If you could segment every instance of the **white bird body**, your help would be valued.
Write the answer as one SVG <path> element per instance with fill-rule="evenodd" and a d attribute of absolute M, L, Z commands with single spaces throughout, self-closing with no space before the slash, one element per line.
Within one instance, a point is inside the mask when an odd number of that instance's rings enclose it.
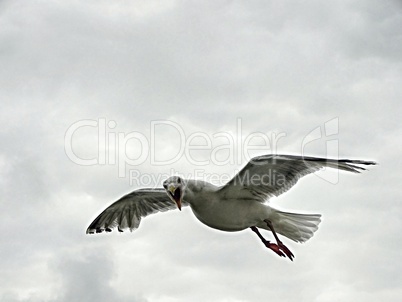
<path fill-rule="evenodd" d="M 270 220 L 275 227 L 275 231 L 297 242 L 304 242 L 313 236 L 314 232 L 318 229 L 318 225 L 320 221 L 321 214 L 299 214 L 282 212 L 264 203 L 251 199 L 246 192 L 243 197 L 239 194 L 238 198 L 225 198 L 224 194 L 218 193 L 222 188 L 203 181 L 187 180 L 183 200 L 189 204 L 192 211 L 198 220 L 204 224 L 212 228 L 224 231 L 232 232 L 244 230 L 253 226 L 269 230 L 264 220 Z"/>
<path fill-rule="evenodd" d="M 326 167 L 357 173 L 365 169 L 360 165 L 374 165 L 374 162 L 357 160 L 340 159 L 342 160 L 286 155 L 267 155 L 254 158 L 231 180 L 223 186 L 218 187 L 204 181 L 196 180 L 186 180 L 174 175 L 163 182 L 164 189 L 140 189 L 127 194 L 104 210 L 91 224 L 87 229 L 87 233 L 99 233 L 103 231 L 110 232 L 116 226 L 120 232 L 127 228 L 133 230 L 139 226 L 141 218 L 159 211 L 164 211 L 189 205 L 197 219 L 211 228 L 231 232 L 244 230 L 250 228 L 260 237 L 265 246 L 281 256 L 286 256 L 292 260 L 294 256 L 290 251 L 279 239 L 276 232 L 296 242 L 304 242 L 312 237 L 321 221 L 321 214 L 300 214 L 280 211 L 268 205 L 267 200 L 273 196 L 278 196 L 292 187 L 302 177 Z M 277 244 L 269 242 L 259 233 L 258 228 L 266 229 L 272 232 L 276 240 Z"/>
<path fill-rule="evenodd" d="M 237 199 L 227 198 L 218 193 L 220 188 L 206 182 L 201 181 L 187 180 L 186 187 L 183 199 L 188 202 L 195 216 L 203 223 L 212 228 L 224 231 L 240 231 L 255 225 L 262 221 L 270 216 L 270 207 L 257 201 L 244 199 L 240 195 Z"/>

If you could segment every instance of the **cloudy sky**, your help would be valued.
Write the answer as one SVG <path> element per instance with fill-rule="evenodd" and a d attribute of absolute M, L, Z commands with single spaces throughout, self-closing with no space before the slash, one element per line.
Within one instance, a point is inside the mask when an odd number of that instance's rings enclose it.
<path fill-rule="evenodd" d="M 402 295 L 401 258 L 402 200 L 400 191 L 402 91 L 402 6 L 400 1 L 131 1 L 20 1 L 2 0 L 0 4 L 0 138 L 0 226 L 2 230 L 0 253 L 0 300 L 13 302 L 122 301 L 160 302 L 199 301 L 237 302 L 242 301 L 398 301 Z M 254 154 L 283 153 L 375 160 L 379 165 L 360 175 L 325 171 L 302 179 L 290 192 L 270 202 L 281 209 L 323 214 L 323 221 L 316 235 L 303 245 L 283 239 L 296 256 L 293 263 L 267 250 L 252 232 L 225 233 L 210 229 L 196 220 L 189 209 L 153 215 L 145 218 L 136 232 L 85 235 L 86 226 L 111 202 L 139 187 L 160 185 L 165 176 L 177 173 L 222 184 Z"/>

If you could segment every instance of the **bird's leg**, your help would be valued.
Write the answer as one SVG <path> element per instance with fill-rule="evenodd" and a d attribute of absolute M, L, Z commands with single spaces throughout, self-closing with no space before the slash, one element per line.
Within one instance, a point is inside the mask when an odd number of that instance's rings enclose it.
<path fill-rule="evenodd" d="M 285 254 L 281 251 L 279 246 L 276 244 L 272 243 L 264 238 L 260 233 L 257 227 L 253 226 L 252 225 L 251 230 L 255 232 L 267 248 L 271 249 L 272 250 L 280 256 L 283 257 L 285 257 Z"/>
<path fill-rule="evenodd" d="M 290 260 L 293 261 L 294 256 L 292 252 L 280 241 L 275 231 L 271 222 L 272 221 L 270 221 L 266 219 L 265 221 L 272 232 L 276 240 L 278 246 L 281 251 L 283 251 Z"/>

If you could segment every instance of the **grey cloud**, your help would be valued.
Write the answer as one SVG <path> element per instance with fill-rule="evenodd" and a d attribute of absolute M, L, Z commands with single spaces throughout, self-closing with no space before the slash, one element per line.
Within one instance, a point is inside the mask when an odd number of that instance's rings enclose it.
<path fill-rule="evenodd" d="M 17 294 L 10 292 L 6 292 L 2 297 L 2 301 L 13 302 L 19 301 L 22 302 L 34 302 L 41 301 L 54 302 L 77 301 L 77 300 L 89 302 L 120 301 L 146 302 L 147 300 L 134 293 L 129 298 L 121 295 L 116 289 L 111 286 L 111 282 L 115 274 L 115 268 L 108 254 L 92 253 L 83 256 L 78 251 L 71 253 L 61 253 L 57 259 L 49 261 L 50 265 L 56 272 L 54 277 L 60 280 L 59 289 L 57 293 L 53 294 L 54 298 L 44 300 L 34 294 L 26 298 L 19 298 Z M 37 276 L 40 277 L 41 272 L 37 271 Z"/>
<path fill-rule="evenodd" d="M 123 298 L 110 284 L 115 273 L 115 269 L 109 255 L 100 253 L 87 255 L 83 257 L 73 253 L 59 258 L 55 268 L 62 280 L 61 293 L 61 297 L 56 298 L 56 302 L 81 300 L 90 302 L 91 301 L 101 302 L 104 301 L 132 301 L 145 302 L 146 300 L 141 298 Z M 132 294 L 135 297 L 135 293 Z"/>

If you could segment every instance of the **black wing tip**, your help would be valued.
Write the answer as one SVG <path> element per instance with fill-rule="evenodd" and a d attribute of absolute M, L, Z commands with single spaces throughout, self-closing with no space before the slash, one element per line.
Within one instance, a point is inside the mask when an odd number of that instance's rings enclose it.
<path fill-rule="evenodd" d="M 377 165 L 377 163 L 373 161 L 355 160 L 343 159 L 338 161 L 338 162 L 343 164 L 350 169 L 345 169 L 347 170 L 356 173 L 360 173 L 367 170 L 367 168 L 361 166 L 361 165 L 370 166 Z"/>
<path fill-rule="evenodd" d="M 96 228 L 94 228 L 92 224 L 86 229 L 86 234 L 94 234 L 96 230 Z"/>
<path fill-rule="evenodd" d="M 343 159 L 341 159 L 337 161 L 340 161 L 338 162 L 344 163 L 348 163 L 356 165 L 378 165 L 378 163 L 374 161 L 357 160 Z"/>
<path fill-rule="evenodd" d="M 87 234 L 97 234 L 105 232 L 108 233 L 112 232 L 113 229 L 108 227 L 93 227 L 91 226 L 87 228 L 86 233 Z"/>
<path fill-rule="evenodd" d="M 105 232 L 108 233 L 112 232 L 114 228 L 106 227 L 90 227 L 86 230 L 86 234 L 97 234 Z M 123 233 L 124 231 L 125 230 L 117 226 L 117 229 L 119 233 Z M 131 231 L 135 228 L 131 229 L 129 230 Z"/>

